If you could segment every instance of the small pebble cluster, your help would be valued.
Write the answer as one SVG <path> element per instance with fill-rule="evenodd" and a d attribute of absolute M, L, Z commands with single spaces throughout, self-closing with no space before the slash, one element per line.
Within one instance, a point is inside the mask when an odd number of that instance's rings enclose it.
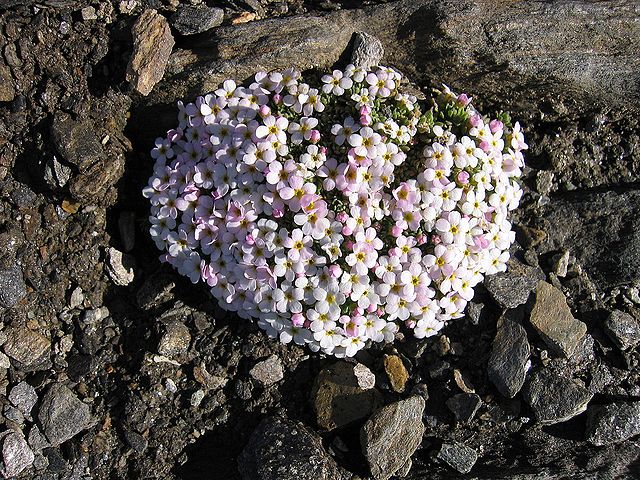
<path fill-rule="evenodd" d="M 254 82 L 245 87 L 227 79 L 219 89 L 188 104 L 179 104 L 179 126 L 157 140 L 151 155 L 155 160 L 154 172 L 143 194 L 151 201 L 150 231 L 162 258 L 194 283 L 205 282 L 220 305 L 244 318 L 255 318 L 268 335 L 340 357 L 351 356 L 372 342 L 391 342 L 402 325 L 420 339 L 436 334 L 448 320 L 460 318 L 478 283 L 486 276 L 505 270 L 514 234 L 507 214 L 518 206 L 522 193 L 518 180 L 524 167 L 523 152 L 527 147 L 520 126 L 503 113 L 493 120 L 479 115 L 466 94 L 456 95 L 445 86 L 425 102 L 406 92 L 402 75 L 390 67 L 375 67 L 369 70 L 350 66 L 305 81 L 296 69 L 256 73 Z"/>

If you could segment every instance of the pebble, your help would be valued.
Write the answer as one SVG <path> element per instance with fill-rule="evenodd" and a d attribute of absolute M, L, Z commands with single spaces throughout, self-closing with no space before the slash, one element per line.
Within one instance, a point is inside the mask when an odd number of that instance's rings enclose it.
<path fill-rule="evenodd" d="M 180 321 L 176 320 L 172 320 L 164 324 L 164 332 L 159 341 L 158 346 L 158 354 L 168 357 L 172 357 L 184 354 L 188 351 L 191 341 L 191 336 L 188 327 Z"/>
<path fill-rule="evenodd" d="M 26 371 L 31 371 L 36 370 L 43 366 L 49 360 L 49 356 L 51 344 L 50 340 L 38 332 L 31 330 L 24 326 L 11 327 L 7 332 L 7 340 L 3 347 L 6 354 L 10 357 L 19 362 Z"/>
<path fill-rule="evenodd" d="M 148 446 L 148 442 L 146 438 L 134 431 L 128 429 L 124 429 L 124 435 L 125 439 L 131 448 L 140 454 L 143 454 L 146 450 Z"/>
<path fill-rule="evenodd" d="M 362 451 L 366 458 L 372 475 L 375 480 L 387 480 L 402 468 L 410 458 L 421 443 L 425 429 L 422 419 L 426 401 L 420 396 L 411 397 L 385 406 L 373 413 L 360 430 L 360 439 Z"/>
<path fill-rule="evenodd" d="M 640 341 L 640 322 L 630 314 L 615 309 L 608 317 L 605 323 L 605 330 L 607 334 L 616 345 L 622 350 L 627 350 L 636 346 Z"/>
<path fill-rule="evenodd" d="M 489 378 L 501 394 L 512 399 L 521 389 L 524 383 L 529 363 L 530 348 L 524 328 L 513 319 L 508 311 L 503 317 L 493 342 L 487 369 Z"/>
<path fill-rule="evenodd" d="M 14 81 L 12 77 L 10 69 L 0 59 L 0 102 L 10 102 L 14 100 L 16 91 L 15 93 Z"/>
<path fill-rule="evenodd" d="M 135 262 L 134 257 L 119 251 L 111 246 L 108 251 L 108 258 L 107 271 L 110 277 L 116 285 L 123 286 L 129 285 L 134 279 L 135 275 L 133 267 Z"/>
<path fill-rule="evenodd" d="M 190 401 L 191 406 L 195 408 L 199 407 L 199 406 L 204 398 L 205 396 L 205 392 L 201 389 L 197 389 L 192 395 Z"/>
<path fill-rule="evenodd" d="M 372 389 L 375 385 L 376 378 L 374 373 L 366 366 L 363 364 L 359 363 L 354 366 L 353 372 L 356 377 L 358 386 L 364 390 Z"/>
<path fill-rule="evenodd" d="M 26 286 L 24 282 L 22 272 L 20 268 L 17 264 L 13 264 L 10 268 L 0 268 L 0 307 L 10 308 L 14 306 L 26 296 Z"/>
<path fill-rule="evenodd" d="M 598 405 L 589 408 L 585 433 L 586 440 L 597 446 L 603 446 L 622 442 L 636 435 L 640 434 L 640 401 L 633 402 L 624 402 L 614 403 L 607 405 Z"/>
<path fill-rule="evenodd" d="M 443 461 L 451 467 L 461 473 L 465 474 L 470 472 L 475 464 L 478 458 L 477 452 L 472 448 L 459 443 L 444 443 L 437 455 L 438 459 Z"/>
<path fill-rule="evenodd" d="M 586 333 L 587 329 L 586 325 L 573 317 L 564 295 L 559 289 L 544 281 L 540 281 L 536 288 L 536 299 L 530 317 L 530 322 L 551 351 L 557 356 L 571 357 Z"/>
<path fill-rule="evenodd" d="M 111 314 L 106 306 L 103 306 L 98 308 L 87 310 L 84 311 L 82 318 L 83 323 L 87 325 L 94 325 L 100 322 Z"/>
<path fill-rule="evenodd" d="M 515 308 L 520 305 L 526 303 L 530 295 L 540 280 L 544 280 L 544 274 L 540 269 L 526 265 L 518 261 L 512 257 L 507 264 L 507 271 L 493 275 L 486 276 L 484 280 L 484 285 L 494 300 L 501 306 L 508 309 Z"/>
<path fill-rule="evenodd" d="M 84 301 L 84 294 L 81 288 L 78 285 L 72 292 L 69 301 L 69 308 L 74 309 L 82 306 Z"/>
<path fill-rule="evenodd" d="M 447 407 L 453 412 L 458 422 L 466 422 L 472 419 L 482 404 L 480 397 L 476 394 L 465 393 L 461 393 L 455 395 L 447 400 L 446 403 Z"/>
<path fill-rule="evenodd" d="M 570 255 L 569 251 L 565 250 L 564 252 L 560 254 L 554 255 L 553 259 L 553 268 L 554 272 L 558 277 L 562 278 L 566 276 L 568 272 L 569 261 L 570 259 Z"/>
<path fill-rule="evenodd" d="M 68 182 L 71 177 L 72 172 L 70 167 L 61 163 L 54 154 L 45 164 L 44 175 L 45 182 L 52 189 L 59 189 L 64 187 Z"/>
<path fill-rule="evenodd" d="M 57 383 L 50 387 L 43 397 L 39 407 L 38 417 L 40 424 L 44 428 L 44 433 L 52 446 L 56 446 L 72 438 L 79 433 L 89 427 L 92 421 L 90 407 L 79 399 L 74 392 L 64 385 Z"/>
<path fill-rule="evenodd" d="M 86 171 L 95 164 L 99 163 L 103 159 L 104 151 L 96 133 L 96 128 L 92 121 L 86 119 L 75 119 L 69 114 L 58 112 L 55 116 L 52 123 L 50 132 L 55 148 L 64 160 L 78 168 L 82 172 Z"/>
<path fill-rule="evenodd" d="M 8 397 L 9 401 L 25 415 L 30 417 L 32 409 L 38 401 L 38 397 L 34 387 L 24 381 L 22 381 L 12 388 Z"/>
<path fill-rule="evenodd" d="M 266 387 L 275 384 L 284 378 L 284 370 L 281 361 L 277 355 L 272 355 L 264 360 L 257 363 L 249 372 L 250 376 Z"/>
<path fill-rule="evenodd" d="M 224 10 L 220 8 L 210 7 L 203 5 L 194 6 L 182 5 L 170 19 L 171 26 L 182 35 L 192 35 L 204 32 L 222 24 L 224 17 Z"/>
<path fill-rule="evenodd" d="M 4 439 L 2 451 L 4 466 L 3 474 L 5 478 L 9 478 L 17 476 L 34 462 L 34 454 L 22 434 L 15 432 L 10 432 Z"/>
<path fill-rule="evenodd" d="M 81 14 L 82 18 L 84 21 L 97 20 L 98 16 L 97 16 L 95 8 L 91 6 L 88 6 L 81 9 Z"/>
<path fill-rule="evenodd" d="M 396 392 L 400 393 L 404 392 L 409 376 L 407 369 L 399 356 L 395 355 L 385 355 L 383 360 L 384 368 L 392 388 Z"/>
<path fill-rule="evenodd" d="M 364 32 L 356 32 L 351 59 L 351 63 L 355 66 L 367 69 L 371 67 L 380 65 L 381 60 L 384 55 L 384 49 L 381 41 L 372 35 Z"/>
<path fill-rule="evenodd" d="M 167 63 L 175 42 L 172 36 L 167 20 L 153 9 L 146 9 L 135 23 L 132 30 L 133 40 L 133 52 L 127 67 L 126 79 L 136 91 L 147 97 L 153 88 L 163 77 Z"/>

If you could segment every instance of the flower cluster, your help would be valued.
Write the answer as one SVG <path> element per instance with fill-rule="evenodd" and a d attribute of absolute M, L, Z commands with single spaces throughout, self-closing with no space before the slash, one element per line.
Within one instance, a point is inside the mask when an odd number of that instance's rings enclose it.
<path fill-rule="evenodd" d="M 524 165 L 522 150 L 527 148 L 520 126 L 503 114 L 496 119 L 481 117 L 464 94 L 456 95 L 445 87 L 426 103 L 405 92 L 401 75 L 392 68 L 378 67 L 368 71 L 351 65 L 306 83 L 295 69 L 256 73 L 254 82 L 245 87 L 227 79 L 219 89 L 186 105 L 179 103 L 179 126 L 157 141 L 151 154 L 155 161 L 154 172 L 143 194 L 151 201 L 150 232 L 165 261 L 194 282 L 205 282 L 220 305 L 244 318 L 255 318 L 268 335 L 340 357 L 351 356 L 371 342 L 391 342 L 400 327 L 411 329 L 418 339 L 436 334 L 448 320 L 459 318 L 483 276 L 505 270 L 514 236 L 507 213 L 518 206 L 522 191 L 517 181 Z"/>

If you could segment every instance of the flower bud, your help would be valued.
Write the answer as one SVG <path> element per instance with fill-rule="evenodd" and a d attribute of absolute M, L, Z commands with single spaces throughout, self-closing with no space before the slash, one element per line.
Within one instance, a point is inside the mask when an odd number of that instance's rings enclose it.
<path fill-rule="evenodd" d="M 372 119 L 370 115 L 362 115 L 359 120 L 360 124 L 364 126 L 367 126 L 371 124 L 372 123 Z"/>
<path fill-rule="evenodd" d="M 342 270 L 340 266 L 336 264 L 331 264 L 328 268 L 330 274 L 333 278 L 337 278 L 341 276 L 342 272 Z"/>
<path fill-rule="evenodd" d="M 464 93 L 463 93 L 458 96 L 457 101 L 458 105 L 465 107 L 471 102 L 471 98 L 469 97 Z"/>
<path fill-rule="evenodd" d="M 300 327 L 304 325 L 305 320 L 304 316 L 300 313 L 294 313 L 291 318 L 292 324 L 296 327 Z"/>
<path fill-rule="evenodd" d="M 318 142 L 320 139 L 321 134 L 320 134 L 319 130 L 313 129 L 310 133 L 310 142 L 314 144 Z"/>
<path fill-rule="evenodd" d="M 397 225 L 394 225 L 391 230 L 391 234 L 392 236 L 397 238 L 398 237 L 402 234 L 403 230 L 402 228 Z"/>
<path fill-rule="evenodd" d="M 492 133 L 496 133 L 498 131 L 502 131 L 504 128 L 504 123 L 499 120 L 495 119 L 490 122 L 489 126 Z"/>
<path fill-rule="evenodd" d="M 267 105 L 261 105 L 259 109 L 259 112 L 260 116 L 264 118 L 270 115 L 271 111 L 270 107 Z"/>
<path fill-rule="evenodd" d="M 274 94 L 272 98 L 273 102 L 277 105 L 281 103 L 282 99 L 282 97 L 281 95 L 276 93 L 277 94 Z"/>
<path fill-rule="evenodd" d="M 476 127 L 481 123 L 481 119 L 480 115 L 476 114 L 474 115 L 473 115 L 469 118 L 469 122 L 472 127 Z"/>
<path fill-rule="evenodd" d="M 470 176 L 468 172 L 463 170 L 458 173 L 457 178 L 458 182 L 462 184 L 467 184 L 469 181 Z"/>

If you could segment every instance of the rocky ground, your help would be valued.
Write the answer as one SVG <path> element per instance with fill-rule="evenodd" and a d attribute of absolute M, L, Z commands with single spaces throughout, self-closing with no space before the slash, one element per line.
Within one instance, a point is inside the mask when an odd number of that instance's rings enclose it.
<path fill-rule="evenodd" d="M 144 478 L 276 480 L 298 479 L 477 478 L 638 478 L 640 449 L 640 189 L 640 75 L 640 6 L 625 0 L 597 2 L 381 1 L 162 0 L 86 1 L 64 0 L 0 0 L 0 327 L 1 475 L 23 479 Z M 475 97 L 482 111 L 509 110 L 524 126 L 529 142 L 525 200 L 516 220 L 517 240 L 508 272 L 488 279 L 463 319 L 448 326 L 443 335 L 423 342 L 402 338 L 392 346 L 360 353 L 353 362 L 338 361 L 270 341 L 255 327 L 217 308 L 206 293 L 160 264 L 147 232 L 147 203 L 140 195 L 153 166 L 148 154 L 154 139 L 175 123 L 175 101 L 206 92 L 227 76 L 242 80 L 257 69 L 331 67 L 349 60 L 355 31 L 379 37 L 385 48 L 384 63 L 397 67 L 424 88 L 444 82 Z"/>

